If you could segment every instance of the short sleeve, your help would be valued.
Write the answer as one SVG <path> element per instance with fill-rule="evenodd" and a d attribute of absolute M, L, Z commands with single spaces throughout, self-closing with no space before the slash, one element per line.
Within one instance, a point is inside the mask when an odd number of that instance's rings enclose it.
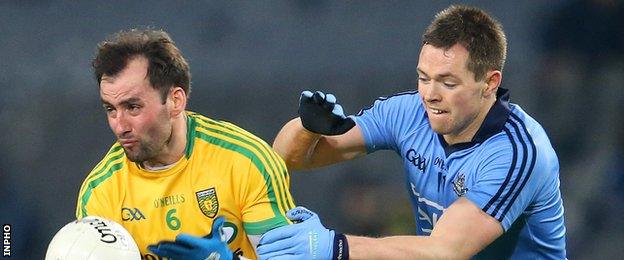
<path fill-rule="evenodd" d="M 79 219 L 83 218 L 87 216 L 99 216 L 106 217 L 112 220 L 110 204 L 105 196 L 100 196 L 100 190 L 88 190 L 87 192 L 80 195 L 78 199 L 76 213 L 76 218 Z"/>
<path fill-rule="evenodd" d="M 465 196 L 481 208 L 484 212 L 498 220 L 506 232 L 512 224 L 528 207 L 538 191 L 539 176 L 535 173 L 536 151 L 534 144 L 525 138 L 512 135 L 509 130 L 505 129 L 503 134 L 496 136 L 493 141 L 484 144 L 482 159 L 475 175 L 476 177 Z"/>
<path fill-rule="evenodd" d="M 246 176 L 246 180 L 240 182 L 241 184 L 240 190 L 242 201 L 240 202 L 243 227 L 248 235 L 260 235 L 274 228 L 289 224 L 290 223 L 285 215 L 288 210 L 294 207 L 294 203 L 289 190 L 290 183 L 288 171 L 283 161 L 266 143 L 262 142 L 261 147 L 250 158 L 247 173 L 242 176 Z"/>
<path fill-rule="evenodd" d="M 363 134 L 368 152 L 370 153 L 379 150 L 393 150 L 398 151 L 398 143 L 402 134 L 415 124 L 422 122 L 423 114 L 422 108 L 419 96 L 417 92 L 407 92 L 388 97 L 382 97 L 378 99 L 368 108 L 361 110 L 358 114 L 353 117 Z"/>
<path fill-rule="evenodd" d="M 76 218 L 80 219 L 87 216 L 100 216 L 115 220 L 118 214 L 111 205 L 111 197 L 115 194 L 111 190 L 111 177 L 122 168 L 122 164 L 124 159 L 124 151 L 120 145 L 114 144 L 108 152 L 104 159 L 99 162 L 84 180 L 79 192 L 76 205 Z"/>

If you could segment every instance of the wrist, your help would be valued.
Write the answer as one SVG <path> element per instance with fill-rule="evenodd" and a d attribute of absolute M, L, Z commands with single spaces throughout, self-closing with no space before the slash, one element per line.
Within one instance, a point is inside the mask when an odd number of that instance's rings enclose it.
<path fill-rule="evenodd" d="M 336 233 L 335 234 L 333 241 L 333 250 L 332 259 L 337 260 L 345 260 L 349 259 L 349 250 L 347 238 L 344 234 Z"/>

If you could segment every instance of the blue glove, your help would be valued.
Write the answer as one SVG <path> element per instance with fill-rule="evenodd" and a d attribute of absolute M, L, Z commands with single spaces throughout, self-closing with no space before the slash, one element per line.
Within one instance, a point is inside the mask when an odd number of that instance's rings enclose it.
<path fill-rule="evenodd" d="M 179 234 L 174 241 L 162 241 L 155 245 L 148 246 L 148 249 L 160 257 L 166 257 L 178 260 L 204 259 L 219 260 L 226 260 L 239 259 L 227 246 L 225 235 L 223 231 L 224 217 L 220 216 L 213 221 L 211 234 L 204 238 L 192 236 L 187 234 Z"/>
<path fill-rule="evenodd" d="M 322 224 L 317 214 L 303 207 L 297 207 L 287 211 L 287 217 L 296 224 L 279 227 L 263 234 L 256 250 L 260 259 L 348 259 L 348 247 L 346 237 L 341 234 L 336 234 L 334 230 L 327 229 Z"/>
<path fill-rule="evenodd" d="M 318 134 L 329 135 L 342 135 L 355 126 L 355 122 L 350 118 L 345 116 L 341 105 L 336 103 L 336 98 L 334 95 L 330 94 L 325 95 L 323 92 L 317 91 L 313 93 L 309 91 L 303 91 L 300 97 L 299 108 L 299 115 L 305 129 Z"/>

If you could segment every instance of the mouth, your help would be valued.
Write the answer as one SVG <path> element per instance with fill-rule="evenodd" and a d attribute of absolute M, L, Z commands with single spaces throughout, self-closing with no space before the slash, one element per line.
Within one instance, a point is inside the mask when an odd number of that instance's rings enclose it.
<path fill-rule="evenodd" d="M 429 108 L 429 110 L 432 114 L 439 115 L 443 114 L 448 113 L 447 111 L 433 108 Z"/>
<path fill-rule="evenodd" d="M 130 147 L 137 143 L 138 141 L 134 139 L 122 139 L 118 140 L 121 145 L 126 148 Z"/>

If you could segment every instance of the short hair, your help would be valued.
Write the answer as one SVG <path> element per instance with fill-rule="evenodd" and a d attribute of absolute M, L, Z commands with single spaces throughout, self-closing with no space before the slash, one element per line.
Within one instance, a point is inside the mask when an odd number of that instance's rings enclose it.
<path fill-rule="evenodd" d="M 190 82 L 191 76 L 189 66 L 182 54 L 168 34 L 162 30 L 142 29 L 132 29 L 127 31 L 121 31 L 110 36 L 109 39 L 98 44 L 96 55 L 92 62 L 92 65 L 97 83 L 100 84 L 103 75 L 115 76 L 125 68 L 130 60 L 139 57 L 145 57 L 148 61 L 148 66 L 147 73 L 150 83 L 154 89 L 160 91 L 163 104 L 166 102 L 166 98 L 171 88 L 175 86 L 180 86 L 188 96 L 191 89 Z"/>
<path fill-rule="evenodd" d="M 457 5 L 453 5 L 438 13 L 423 35 L 423 44 L 429 44 L 435 47 L 448 49 L 456 44 L 460 44 L 468 50 L 469 54 L 467 65 L 468 70 L 475 74 L 475 80 L 482 80 L 488 71 L 493 70 L 497 70 L 502 71 L 505 62 L 507 45 L 506 37 L 501 24 L 487 13 L 479 8 Z"/>

